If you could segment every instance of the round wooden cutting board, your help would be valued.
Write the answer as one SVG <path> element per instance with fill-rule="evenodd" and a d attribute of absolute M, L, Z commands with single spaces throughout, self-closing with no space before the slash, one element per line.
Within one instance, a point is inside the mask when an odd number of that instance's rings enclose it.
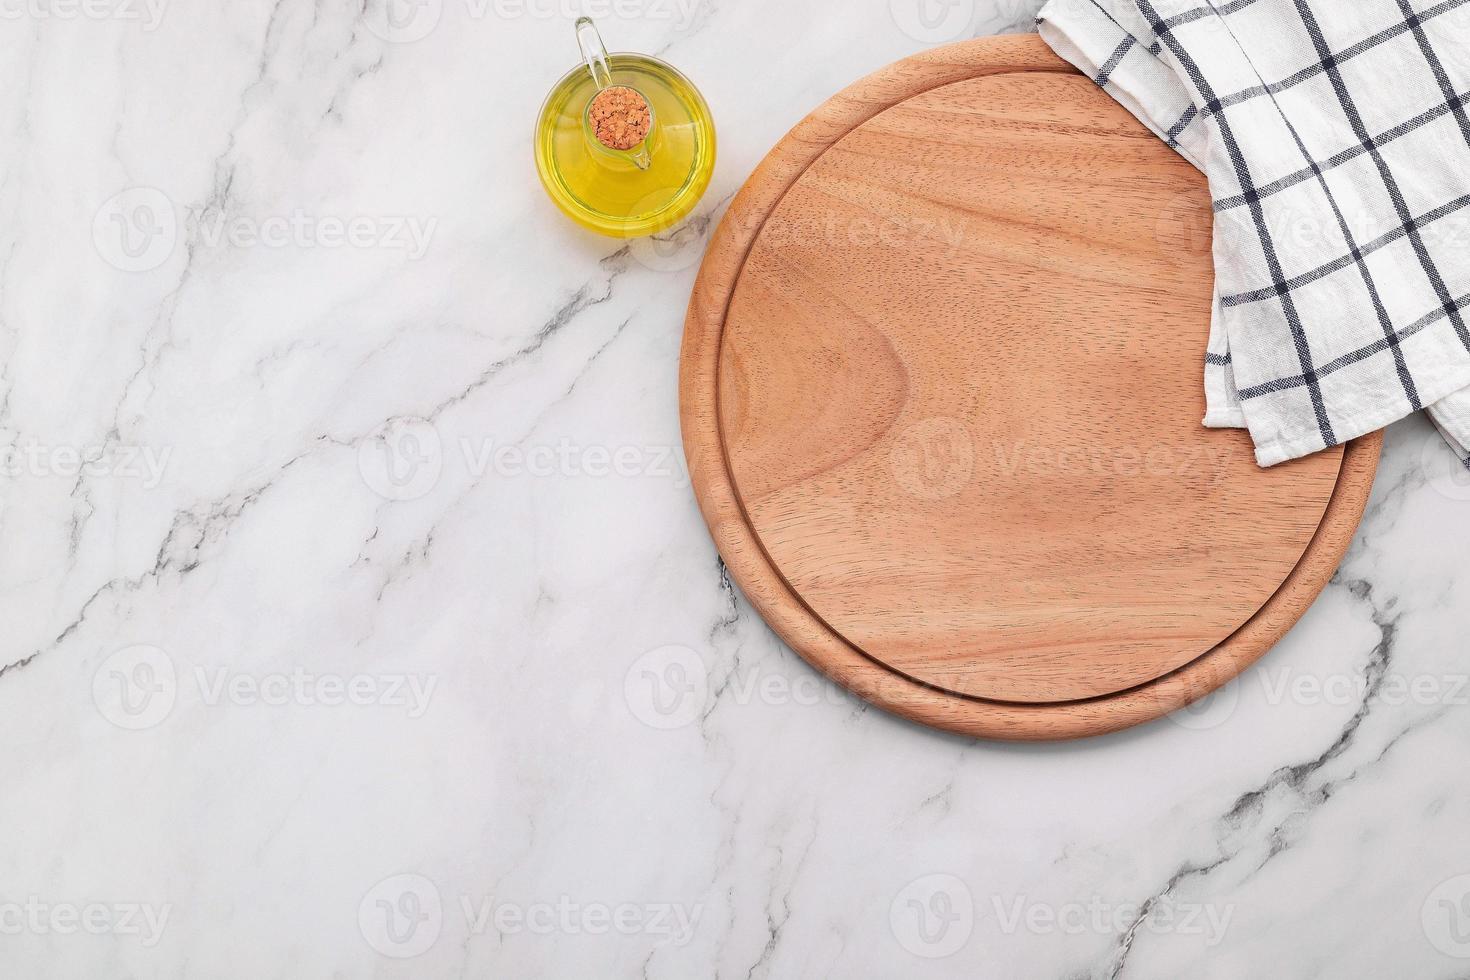
<path fill-rule="evenodd" d="M 1306 611 L 1339 563 L 1364 509 L 1379 454 L 1380 436 L 1264 471 L 1256 466 L 1246 433 L 1203 429 L 1202 369 L 1211 308 L 1210 201 L 1202 176 L 1033 35 L 968 41 L 905 60 L 859 82 L 818 109 L 775 148 L 732 204 L 708 251 L 689 310 L 680 371 L 684 440 L 700 504 L 730 573 L 768 622 L 807 660 L 861 696 L 924 724 L 977 736 L 1038 740 L 1099 734 L 1155 718 L 1210 693 L 1260 656 Z"/>

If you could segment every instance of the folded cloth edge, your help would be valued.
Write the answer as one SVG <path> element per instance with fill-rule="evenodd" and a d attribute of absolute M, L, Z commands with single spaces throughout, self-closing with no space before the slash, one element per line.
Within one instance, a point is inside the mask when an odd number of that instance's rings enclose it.
<path fill-rule="evenodd" d="M 1209 137 L 1190 110 L 1195 104 L 1187 88 L 1157 55 L 1153 40 L 1140 30 L 1131 30 L 1094 0 L 1048 0 L 1036 17 L 1037 31 L 1054 52 L 1086 75 L 1143 124 L 1198 169 L 1206 149 L 1198 142 Z M 1212 428 L 1249 428 L 1235 389 L 1227 339 L 1222 323 L 1217 289 L 1213 310 L 1205 372 L 1207 410 L 1202 425 Z M 1425 403 L 1426 413 L 1461 464 L 1470 470 L 1470 386 L 1434 395 Z M 1163 115 L 1149 109 L 1150 99 L 1135 89 L 1133 72 L 1117 70 L 1136 51 L 1165 73 L 1154 81 L 1178 103 Z M 1256 444 L 1256 462 L 1264 468 L 1322 450 L 1320 440 L 1308 437 L 1296 440 L 1273 440 Z M 1339 435 L 1343 441 L 1366 435 L 1413 413 L 1394 406 L 1356 419 L 1354 425 Z M 1171 130 L 1164 129 L 1163 118 L 1177 119 Z"/>

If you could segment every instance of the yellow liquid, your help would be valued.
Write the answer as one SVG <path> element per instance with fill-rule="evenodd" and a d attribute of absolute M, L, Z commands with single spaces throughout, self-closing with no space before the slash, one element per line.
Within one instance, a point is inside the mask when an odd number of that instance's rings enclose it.
<path fill-rule="evenodd" d="M 610 236 L 635 237 L 667 230 L 691 212 L 709 184 L 715 163 L 716 145 L 712 116 L 700 93 L 681 73 L 659 60 L 637 54 L 620 54 L 609 57 L 613 84 L 637 88 L 651 103 L 654 126 L 647 143 L 652 163 L 647 170 L 639 170 L 631 161 L 602 149 L 583 126 L 586 109 L 597 90 L 589 71 L 580 65 L 558 82 L 543 106 L 534 138 L 538 171 L 546 190 L 561 210 L 584 227 Z"/>

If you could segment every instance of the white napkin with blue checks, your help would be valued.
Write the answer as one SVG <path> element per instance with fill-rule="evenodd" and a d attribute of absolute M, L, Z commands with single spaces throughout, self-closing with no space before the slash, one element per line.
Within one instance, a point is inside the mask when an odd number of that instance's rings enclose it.
<path fill-rule="evenodd" d="M 1058 54 L 1084 72 L 1206 175 L 1214 202 L 1215 308 L 1205 363 L 1208 426 L 1248 428 L 1262 467 L 1296 458 L 1371 432 L 1424 407 L 1461 460 L 1470 466 L 1470 0 L 1050 0 L 1038 17 L 1039 32 Z"/>

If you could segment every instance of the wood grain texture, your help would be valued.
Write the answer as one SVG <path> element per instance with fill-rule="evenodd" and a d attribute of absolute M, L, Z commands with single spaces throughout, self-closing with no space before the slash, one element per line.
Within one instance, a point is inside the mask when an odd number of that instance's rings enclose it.
<path fill-rule="evenodd" d="M 1102 733 L 1153 718 L 1211 692 L 1265 652 L 1306 609 L 1335 569 L 1360 517 L 1377 463 L 1378 437 L 1269 470 L 1256 468 L 1245 433 L 1203 430 L 1200 372 L 1210 307 L 1209 202 L 1202 178 L 1105 95 L 1029 36 L 968 41 L 897 63 L 836 96 L 783 139 L 739 194 L 714 237 L 691 302 L 680 369 L 683 433 L 698 499 L 728 567 L 753 604 L 793 648 L 839 682 L 888 709 L 935 727 L 995 738 L 1060 738 Z"/>

